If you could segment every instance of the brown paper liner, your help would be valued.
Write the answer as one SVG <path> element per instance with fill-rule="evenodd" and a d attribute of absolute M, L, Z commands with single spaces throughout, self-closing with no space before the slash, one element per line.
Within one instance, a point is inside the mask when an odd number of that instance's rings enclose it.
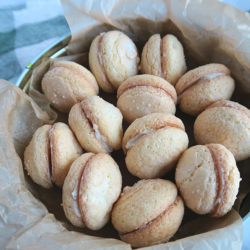
<path fill-rule="evenodd" d="M 175 34 L 183 44 L 188 65 L 188 69 L 210 62 L 224 63 L 229 67 L 236 81 L 236 90 L 232 99 L 250 108 L 250 56 L 249 49 L 250 39 L 248 26 L 250 22 L 250 15 L 232 7 L 214 0 L 192 1 L 185 0 L 173 1 L 108 1 L 82 1 L 81 5 L 75 0 L 63 0 L 63 7 L 72 32 L 72 40 L 68 47 L 69 57 L 58 58 L 54 60 L 72 60 L 88 67 L 88 52 L 91 41 L 98 33 L 113 29 L 120 29 L 130 36 L 136 44 L 140 52 L 147 39 L 153 34 L 158 33 L 162 35 L 169 33 Z M 33 71 L 28 90 L 30 98 L 14 85 L 2 80 L 0 82 L 0 135 L 0 178 L 1 184 L 0 197 L 0 228 L 2 229 L 0 247 L 8 249 L 35 249 L 44 249 L 45 245 L 51 249 L 89 249 L 93 248 L 124 249 L 131 249 L 129 245 L 119 240 L 119 236 L 110 223 L 101 230 L 94 232 L 87 229 L 79 229 L 73 226 L 66 220 L 61 204 L 61 190 L 57 188 L 46 190 L 34 184 L 24 170 L 19 156 L 23 159 L 23 152 L 36 128 L 45 123 L 51 123 L 55 121 L 67 121 L 67 115 L 57 112 L 51 107 L 41 91 L 41 80 L 51 62 L 48 58 Z M 220 219 L 213 219 L 207 216 L 199 216 L 186 209 L 182 225 L 170 242 L 148 248 L 161 249 L 182 249 L 186 248 L 199 249 L 221 249 L 226 246 L 230 249 L 240 249 L 242 244 L 243 230 L 240 214 L 234 210 Z M 250 205 L 245 203 L 241 206 L 244 198 L 250 189 L 249 159 L 238 163 L 242 179 L 239 193 L 235 208 L 243 216 L 249 211 Z M 138 179 L 129 174 L 125 166 L 124 155 L 121 150 L 111 154 L 119 165 L 123 176 L 123 185 L 133 185 Z M 190 139 L 190 146 L 195 144 L 192 132 L 194 118 L 184 114 L 178 110 L 176 115 L 183 120 Z M 101 97 L 116 105 L 116 96 L 100 92 Z M 174 180 L 174 170 L 163 178 Z M 129 125 L 124 123 L 124 130 Z"/>

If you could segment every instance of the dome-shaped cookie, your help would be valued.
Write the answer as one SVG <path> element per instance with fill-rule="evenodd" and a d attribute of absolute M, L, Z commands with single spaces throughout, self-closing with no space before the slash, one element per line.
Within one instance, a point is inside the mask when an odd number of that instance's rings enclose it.
<path fill-rule="evenodd" d="M 142 52 L 141 61 L 141 72 L 144 74 L 149 74 L 161 77 L 168 81 L 173 85 L 175 85 L 178 79 L 184 74 L 186 70 L 186 66 L 184 53 L 182 44 L 179 41 L 174 35 L 169 34 L 165 36 L 161 39 L 160 34 L 156 34 L 151 36 L 145 45 Z"/>
<path fill-rule="evenodd" d="M 102 33 L 95 38 L 92 43 L 90 47 L 89 56 L 89 63 L 91 70 L 95 76 L 100 87 L 106 92 L 114 92 L 119 86 L 119 85 L 129 77 L 137 74 L 138 68 L 139 59 L 136 46 L 130 38 L 123 33 L 119 31 L 111 31 L 104 33 Z"/>
<path fill-rule="evenodd" d="M 130 244 L 134 247 L 144 247 L 165 242 L 171 238 L 177 231 L 181 223 L 184 212 L 184 206 L 182 200 L 178 195 L 176 185 L 169 181 L 160 179 L 155 179 L 153 180 L 142 180 L 138 182 L 131 187 L 125 187 L 119 199 L 115 204 L 112 213 L 112 224 L 119 233 L 122 240 Z"/>
<path fill-rule="evenodd" d="M 233 93 L 235 87 L 234 80 L 231 78 L 229 69 L 225 66 L 221 64 L 207 64 L 209 65 L 204 65 L 189 71 L 184 75 L 180 78 L 175 87 L 177 92 L 178 98 L 178 102 L 182 111 L 188 114 L 193 115 L 197 115 L 201 112 L 208 106 L 214 102 L 223 99 L 230 99 Z"/>
<path fill-rule="evenodd" d="M 190 209 L 199 214 L 208 214 L 213 217 L 221 217 L 230 211 L 234 203 L 239 188 L 240 176 L 235 160 L 231 152 L 222 145 L 218 144 L 208 144 L 206 145 L 200 145 L 194 146 L 185 151 L 178 162 L 176 170 L 175 178 L 177 186 L 180 191 L 185 203 Z"/>
<path fill-rule="evenodd" d="M 122 144 L 126 157 L 125 159 L 127 167 L 130 173 L 142 179 L 144 179 L 160 177 L 171 170 L 184 150 L 188 147 L 188 137 L 185 131 L 184 125 L 180 119 L 172 115 L 160 113 L 154 113 L 137 119 L 129 126 L 124 135 Z"/>
<path fill-rule="evenodd" d="M 211 105 L 199 115 L 195 121 L 194 126 L 194 135 L 196 140 L 198 144 L 203 144 L 216 143 L 224 145 L 228 149 L 232 152 L 236 160 L 238 161 L 246 159 L 250 156 L 250 111 L 245 107 L 235 102 L 225 100 L 221 100 L 216 102 Z"/>
<path fill-rule="evenodd" d="M 118 166 L 111 156 L 103 153 L 96 154 L 90 153 L 85 153 L 74 161 L 66 178 L 63 187 L 63 209 L 68 220 L 74 225 L 79 227 L 83 227 L 85 226 L 92 230 L 97 230 L 103 227 L 108 222 L 114 202 L 117 200 L 120 194 L 122 185 L 122 177 Z"/>
<path fill-rule="evenodd" d="M 94 77 L 91 72 L 84 67 L 79 64 L 69 61 L 59 61 L 52 64 L 48 72 L 44 76 L 41 83 L 43 91 L 53 107 L 62 112 L 69 112 L 72 106 L 83 99 L 86 96 L 97 95 L 99 90 L 97 83 Z"/>
<path fill-rule="evenodd" d="M 80 146 L 69 127 L 63 123 L 59 122 L 52 125 L 44 125 L 36 130 L 29 144 L 26 148 L 24 154 L 24 161 L 25 167 L 33 181 L 38 184 L 46 188 L 52 187 L 52 182 L 61 187 L 68 172 L 71 164 L 82 152 L 82 150 Z"/>
<path fill-rule="evenodd" d="M 149 75 L 139 75 L 128 78 L 119 88 L 117 92 L 118 101 L 117 102 L 117 106 L 121 111 L 125 120 L 130 123 L 136 119 L 151 113 L 160 113 L 175 114 L 176 108 L 177 97 L 175 89 L 172 85 L 165 80 L 157 76 Z"/>
<path fill-rule="evenodd" d="M 121 144 L 123 132 L 122 127 L 122 115 L 119 109 L 104 100 L 98 96 L 90 96 L 85 98 L 79 103 L 75 104 L 72 108 L 69 114 L 69 124 L 71 128 L 75 134 L 82 147 L 87 151 L 96 153 L 100 152 L 109 153 L 113 151 L 121 148 Z"/>

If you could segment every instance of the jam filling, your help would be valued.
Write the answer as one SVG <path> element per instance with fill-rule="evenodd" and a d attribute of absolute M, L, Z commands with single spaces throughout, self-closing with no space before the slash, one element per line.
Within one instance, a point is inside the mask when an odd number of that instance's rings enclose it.
<path fill-rule="evenodd" d="M 192 84 L 186 86 L 182 91 L 180 91 L 179 95 L 183 95 L 184 93 L 185 92 L 189 90 L 189 89 L 195 85 L 202 83 L 207 80 L 210 80 L 215 78 L 219 76 L 226 75 L 227 75 L 227 74 L 219 72 L 215 72 L 217 73 L 212 73 L 201 77 L 195 81 L 191 83 Z"/>
<path fill-rule="evenodd" d="M 80 186 L 81 184 L 84 180 L 84 171 L 88 165 L 89 165 L 91 160 L 93 159 L 95 155 L 92 155 L 92 157 L 91 155 L 85 164 L 82 169 L 82 171 L 79 178 L 77 188 L 76 198 L 77 208 L 80 215 L 83 213 L 81 213 L 80 198 Z M 77 214 L 76 215 L 79 217 Z M 74 200 L 74 197 L 73 198 Z M 83 222 L 84 224 L 84 221 Z"/>
<path fill-rule="evenodd" d="M 212 105 L 207 108 L 207 109 L 211 108 L 222 107 L 231 108 L 236 110 L 242 113 L 243 114 L 244 114 L 250 118 L 250 112 L 247 112 L 247 110 L 244 110 L 238 107 L 232 103 L 220 103 L 217 105 L 212 106 Z"/>
<path fill-rule="evenodd" d="M 122 93 L 118 96 L 118 98 L 126 91 L 130 89 L 141 87 L 150 87 L 158 89 L 164 91 L 166 95 L 167 94 L 174 102 L 175 103 L 176 103 L 176 99 L 170 92 L 163 88 L 162 87 L 158 87 L 150 85 L 138 85 L 136 86 L 132 86 L 124 89 Z"/>
<path fill-rule="evenodd" d="M 214 169 L 216 177 L 216 196 L 214 202 L 214 206 L 211 212 L 210 213 L 211 215 L 215 215 L 224 202 L 224 198 L 226 190 L 225 185 L 225 170 L 222 163 L 220 161 L 216 155 L 216 151 L 212 146 L 208 145 L 207 146 L 207 147 L 209 150 L 213 160 L 214 164 Z"/>
<path fill-rule="evenodd" d="M 129 149 L 138 141 L 143 137 L 148 134 L 155 132 L 161 129 L 167 128 L 168 127 L 172 127 L 177 128 L 183 130 L 184 130 L 184 128 L 173 123 L 165 123 L 165 124 L 158 127 L 154 129 L 147 129 L 135 135 L 127 142 L 125 148 L 128 150 Z"/>
<path fill-rule="evenodd" d="M 165 74 L 164 70 L 163 63 L 162 57 L 163 59 L 163 42 L 161 38 L 160 39 L 160 56 L 161 70 L 160 68 L 161 71 L 160 76 L 164 78 L 165 77 L 164 72 Z"/>
<path fill-rule="evenodd" d="M 48 176 L 50 180 L 52 177 L 53 172 L 52 159 L 52 153 L 53 155 L 52 150 L 53 146 L 51 141 L 52 141 L 51 139 L 53 131 L 53 125 L 49 130 L 48 137 L 49 135 L 48 151 L 48 161 L 49 163 Z"/>
<path fill-rule="evenodd" d="M 102 51 L 101 46 L 103 38 L 103 35 L 100 35 L 98 46 L 98 61 L 100 65 L 102 72 L 102 80 L 109 85 L 112 90 L 116 89 L 114 87 L 108 78 L 108 77 L 105 70 L 102 56 Z"/>
<path fill-rule="evenodd" d="M 175 206 L 176 206 L 179 199 L 178 200 L 178 196 L 177 196 L 174 202 L 165 209 L 157 216 L 150 221 L 133 230 L 129 232 L 121 233 L 119 234 L 122 236 L 137 232 L 144 229 L 145 228 L 149 225 L 153 223 L 158 219 L 161 217 L 162 217 L 170 210 Z"/>

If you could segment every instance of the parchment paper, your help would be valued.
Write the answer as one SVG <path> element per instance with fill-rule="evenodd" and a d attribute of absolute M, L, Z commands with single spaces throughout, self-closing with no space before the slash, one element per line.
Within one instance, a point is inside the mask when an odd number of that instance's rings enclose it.
<path fill-rule="evenodd" d="M 178 36 L 184 46 L 189 69 L 198 65 L 210 62 L 220 62 L 226 64 L 231 70 L 237 81 L 237 89 L 233 99 L 250 108 L 249 94 L 250 90 L 250 53 L 249 49 L 250 35 L 250 18 L 248 14 L 220 2 L 200 0 L 194 1 L 165 1 L 161 0 L 155 1 L 114 1 L 110 0 L 102 1 L 76 1 L 62 0 L 63 7 L 72 32 L 73 38 L 69 46 L 70 53 L 78 55 L 69 58 L 76 61 L 80 52 L 83 57 L 82 64 L 86 66 L 86 55 L 91 41 L 98 33 L 112 29 L 119 29 L 124 31 L 133 39 L 140 50 L 151 34 L 158 33 L 164 34 L 172 33 Z M 118 240 L 118 236 L 110 223 L 101 231 L 80 230 L 70 225 L 66 220 L 61 207 L 61 190 L 57 188 L 46 190 L 37 186 L 30 179 L 23 171 L 22 160 L 24 148 L 28 143 L 35 129 L 45 123 L 52 123 L 55 119 L 66 120 L 67 117 L 53 111 L 40 91 L 40 80 L 44 72 L 48 69 L 49 61 L 44 61 L 42 65 L 34 71 L 31 80 L 30 95 L 39 105 L 14 85 L 3 80 L 0 81 L 0 181 L 1 185 L 0 194 L 0 249 L 98 249 L 131 249 L 129 245 Z M 240 249 L 242 242 L 242 221 L 237 211 L 233 210 L 221 219 L 212 219 L 206 216 L 197 216 L 190 211 L 186 210 L 184 219 L 179 231 L 169 243 L 159 245 L 146 249 Z M 129 175 L 124 165 L 124 157 L 120 151 L 111 154 L 118 163 L 124 177 L 123 182 L 132 185 L 137 179 Z M 244 197 L 249 190 L 249 160 L 239 164 L 241 173 L 247 177 L 242 179 L 240 196 Z M 192 131 L 193 118 L 177 113 L 184 121 L 187 130 Z M 101 93 L 102 97 L 114 103 L 116 102 L 111 95 Z M 165 178 L 173 179 L 174 171 Z M 195 144 L 192 137 L 190 144 Z M 242 198 L 237 203 L 241 204 Z"/>

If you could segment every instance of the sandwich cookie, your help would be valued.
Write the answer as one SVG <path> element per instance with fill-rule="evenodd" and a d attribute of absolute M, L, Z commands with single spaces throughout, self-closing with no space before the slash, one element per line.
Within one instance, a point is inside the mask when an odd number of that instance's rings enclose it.
<path fill-rule="evenodd" d="M 106 92 L 113 93 L 119 86 L 119 85 L 129 77 L 137 74 L 138 70 L 138 66 L 139 60 L 137 49 L 135 45 L 131 39 L 123 33 L 119 31 L 108 31 L 110 32 L 102 33 L 95 38 L 91 44 L 89 54 L 89 64 L 91 70 L 95 76 L 100 87 Z"/>
<path fill-rule="evenodd" d="M 188 138 L 183 124 L 181 120 L 173 115 L 161 113 L 154 113 L 137 119 L 129 126 L 124 135 L 122 143 L 123 149 L 126 155 L 125 162 L 126 160 L 126 165 L 130 173 L 142 179 L 156 178 L 162 176 L 171 170 L 184 150 L 188 147 Z"/>
<path fill-rule="evenodd" d="M 222 145 L 218 144 L 209 144 L 205 145 L 200 145 L 194 146 L 185 151 L 179 161 L 176 170 L 175 178 L 177 187 L 180 191 L 186 205 L 188 207 L 196 213 L 201 214 L 208 214 L 213 217 L 221 217 L 230 211 L 234 203 L 239 188 L 240 176 L 235 160 L 231 152 Z"/>
<path fill-rule="evenodd" d="M 194 135 L 197 143 L 200 144 L 218 143 L 223 145 L 232 152 L 236 160 L 238 161 L 246 159 L 250 156 L 250 111 L 245 107 L 235 102 L 224 100 L 220 100 L 207 107 L 196 119 L 194 125 Z"/>
<path fill-rule="evenodd" d="M 103 153 L 94 154 L 92 153 L 85 153 L 74 161 L 66 178 L 63 187 L 63 209 L 68 220 L 74 225 L 78 227 L 87 227 L 92 230 L 99 230 L 108 222 L 114 202 L 117 200 L 120 194 L 122 185 L 122 177 L 118 166 L 111 156 Z"/>
<path fill-rule="evenodd" d="M 163 78 L 169 82 L 173 85 L 175 85 L 178 79 L 185 73 L 186 69 L 186 65 L 183 48 L 182 44 L 179 41 L 174 35 L 169 34 L 165 36 L 161 39 L 160 34 L 156 34 L 151 36 L 145 45 L 142 52 L 141 63 L 141 72 L 144 74 L 149 74 L 158 76 Z"/>
<path fill-rule="evenodd" d="M 109 153 L 113 151 L 121 148 L 121 144 L 123 132 L 122 127 L 122 121 L 123 117 L 119 109 L 104 100 L 98 96 L 90 96 L 84 98 L 81 102 L 74 105 L 70 111 L 68 120 L 71 128 L 75 134 L 81 145 L 86 151 L 97 153 L 101 152 L 105 153 Z"/>
<path fill-rule="evenodd" d="M 82 66 L 76 63 L 68 61 L 60 61 L 52 64 L 48 72 L 44 76 L 42 80 L 42 89 L 45 95 L 53 107 L 60 111 L 65 113 L 69 112 L 71 108 L 75 103 L 80 102 L 85 96 L 98 95 L 99 88 L 94 76 L 93 76 L 91 72 Z"/>
<path fill-rule="evenodd" d="M 30 176 L 34 182 L 41 186 L 45 188 L 51 188 L 53 183 L 60 187 L 62 187 L 65 178 L 73 161 L 81 155 L 82 151 L 80 146 L 69 127 L 63 123 L 59 122 L 52 125 L 44 125 L 36 130 L 29 144 L 26 148 L 24 154 L 24 164 L 27 171 Z"/>
<path fill-rule="evenodd" d="M 142 180 L 138 182 L 131 187 L 125 187 L 122 192 L 121 196 L 115 204 L 112 213 L 112 224 L 119 233 L 121 239 L 135 247 L 144 247 L 165 242 L 171 238 L 176 232 L 181 224 L 184 213 L 184 207 L 183 202 L 177 191 L 175 184 L 169 181 L 160 179 L 155 179 L 153 180 Z"/>
<path fill-rule="evenodd" d="M 201 112 L 208 106 L 214 102 L 223 99 L 230 99 L 234 91 L 235 85 L 234 81 L 230 75 L 229 69 L 225 66 L 221 64 L 208 64 L 189 71 L 184 75 L 180 78 L 175 87 L 177 92 L 178 98 L 178 102 L 182 111 L 188 114 L 193 115 L 197 115 Z"/>
<path fill-rule="evenodd" d="M 175 89 L 172 85 L 165 80 L 157 76 L 150 75 L 144 74 L 146 75 L 139 75 L 132 77 L 128 78 L 119 88 L 117 94 L 118 99 L 117 106 L 121 111 L 123 115 L 125 120 L 130 123 L 136 119 L 151 113 L 158 113 L 175 114 L 176 108 L 177 97 Z"/>

